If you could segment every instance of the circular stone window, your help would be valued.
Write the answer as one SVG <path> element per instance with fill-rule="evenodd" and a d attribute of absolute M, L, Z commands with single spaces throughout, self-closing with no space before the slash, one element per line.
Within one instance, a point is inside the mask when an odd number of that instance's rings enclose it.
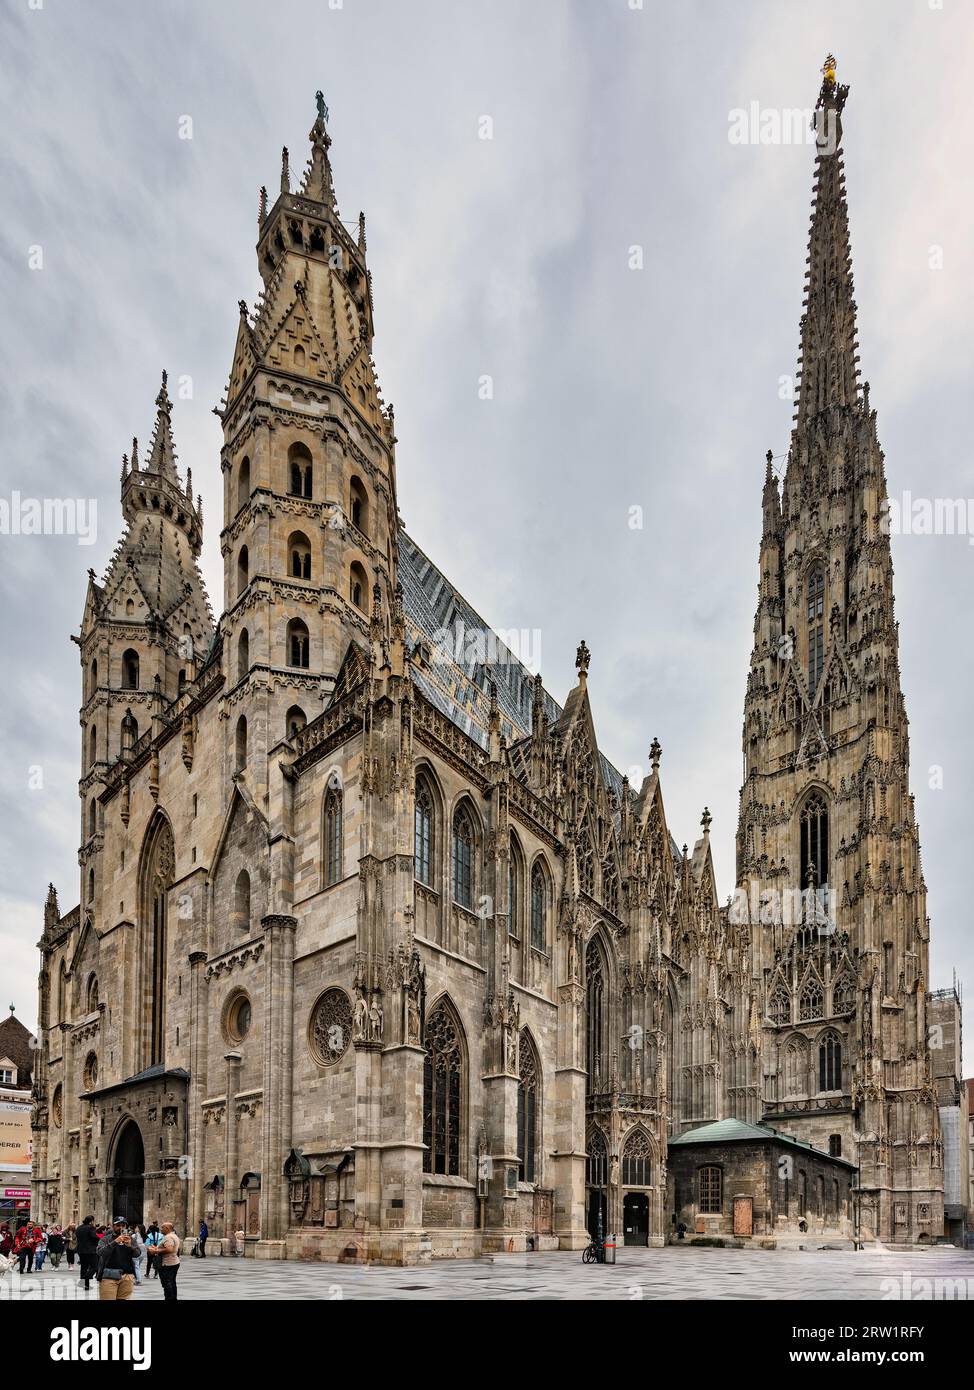
<path fill-rule="evenodd" d="M 235 1044 L 242 1043 L 249 1033 L 252 1025 L 252 1006 L 249 997 L 242 991 L 237 991 L 228 998 L 223 1014 L 223 1032 L 229 1042 Z"/>
<path fill-rule="evenodd" d="M 319 1065 L 326 1066 L 334 1065 L 343 1057 L 350 1041 L 352 1032 L 352 1007 L 348 996 L 343 989 L 333 988 L 325 991 L 317 1001 L 312 1011 L 309 1026 L 309 1046 L 313 1057 Z"/>
<path fill-rule="evenodd" d="M 59 1129 L 62 1127 L 63 1115 L 63 1093 L 61 1084 L 59 1082 L 55 1087 L 52 1097 L 51 1108 L 51 1116 L 54 1127 Z"/>
<path fill-rule="evenodd" d="M 98 1078 L 98 1062 L 96 1054 L 92 1052 L 88 1054 L 84 1065 L 83 1076 L 83 1083 L 86 1090 L 90 1091 L 96 1086 Z"/>

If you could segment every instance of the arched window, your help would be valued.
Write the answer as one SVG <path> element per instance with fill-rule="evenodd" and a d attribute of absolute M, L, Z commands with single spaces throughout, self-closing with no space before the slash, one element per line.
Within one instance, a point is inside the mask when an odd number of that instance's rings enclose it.
<path fill-rule="evenodd" d="M 829 1031 L 821 1040 L 819 1046 L 819 1091 L 838 1091 L 842 1089 L 841 1049 L 841 1041 L 837 1033 Z"/>
<path fill-rule="evenodd" d="M 472 908 L 474 891 L 473 864 L 475 838 L 470 816 L 465 806 L 460 806 L 453 817 L 452 848 L 452 888 L 454 901 L 464 908 Z"/>
<path fill-rule="evenodd" d="M 89 731 L 89 766 L 93 765 L 97 760 L 97 729 L 95 725 L 92 725 Z"/>
<path fill-rule="evenodd" d="M 313 494 L 312 483 L 313 472 L 312 457 L 308 447 L 299 441 L 290 446 L 288 454 L 289 493 L 293 496 L 311 498 Z"/>
<path fill-rule="evenodd" d="M 651 1185 L 652 1177 L 651 1148 L 648 1135 L 642 1128 L 638 1128 L 627 1140 L 624 1151 L 622 1165 L 622 1185 L 645 1187 Z"/>
<path fill-rule="evenodd" d="M 577 846 L 577 858 L 580 890 L 590 896 L 594 896 L 595 887 L 594 874 L 594 854 L 591 836 L 587 826 L 582 829 Z"/>
<path fill-rule="evenodd" d="M 828 1150 L 831 1157 L 841 1157 L 842 1153 L 842 1137 L 840 1133 L 834 1133 L 829 1135 L 829 1145 Z"/>
<path fill-rule="evenodd" d="M 356 476 L 350 480 L 350 518 L 354 526 L 365 535 L 369 535 L 369 510 L 367 493 L 363 484 Z"/>
<path fill-rule="evenodd" d="M 619 877 L 614 858 L 610 855 L 603 863 L 602 872 L 602 900 L 605 907 L 614 915 L 619 916 Z"/>
<path fill-rule="evenodd" d="M 67 974 L 65 961 L 62 960 L 60 967 L 58 982 L 57 1002 L 58 1012 L 58 1022 L 67 1022 Z"/>
<path fill-rule="evenodd" d="M 586 1168 L 586 1185 L 596 1187 L 603 1187 L 607 1185 L 608 1171 L 608 1162 L 606 1145 L 604 1137 L 601 1131 L 597 1129 L 592 1132 L 587 1145 Z"/>
<path fill-rule="evenodd" d="M 547 915 L 547 888 L 545 874 L 540 862 L 536 862 L 532 868 L 531 883 L 531 917 L 530 938 L 531 946 L 540 951 L 545 951 L 547 947 L 546 919 Z"/>
<path fill-rule="evenodd" d="M 701 1214 L 720 1214 L 722 1210 L 722 1169 L 715 1165 L 705 1165 L 698 1170 L 698 1209 Z"/>
<path fill-rule="evenodd" d="M 463 1045 L 459 1024 L 447 1003 L 441 999 L 427 1021 L 425 1037 L 423 1140 L 425 1147 L 423 1162 L 424 1172 L 459 1176 L 463 1096 L 465 1088 Z"/>
<path fill-rule="evenodd" d="M 308 628 L 301 619 L 294 619 L 289 622 L 287 629 L 287 649 L 288 665 L 297 668 L 308 669 L 310 664 L 310 645 Z"/>
<path fill-rule="evenodd" d="M 139 657 L 137 651 L 128 648 L 123 654 L 122 661 L 122 682 L 123 688 L 137 690 L 139 686 Z"/>
<path fill-rule="evenodd" d="M 793 1096 L 806 1094 L 808 1081 L 808 1061 L 807 1046 L 803 1038 L 794 1038 L 788 1045 L 785 1058 L 785 1071 L 786 1095 Z"/>
<path fill-rule="evenodd" d="M 98 1010 L 99 1004 L 98 981 L 96 975 L 92 974 L 89 978 L 87 986 L 86 997 L 86 1013 L 90 1014 Z"/>
<path fill-rule="evenodd" d="M 250 668 L 249 649 L 249 634 L 245 627 L 241 632 L 238 641 L 237 680 L 244 680 L 248 674 Z"/>
<path fill-rule="evenodd" d="M 288 544 L 289 561 L 288 566 L 290 576 L 295 578 L 309 580 L 311 576 L 311 547 L 307 536 L 302 532 L 295 532 L 289 537 Z"/>
<path fill-rule="evenodd" d="M 143 1068 L 163 1061 L 168 982 L 168 894 L 175 876 L 175 855 L 171 825 L 161 813 L 157 813 L 146 840 L 140 876 L 140 931 L 139 950 L 141 985 L 136 998 L 144 1001 L 144 1013 L 135 1017 L 140 1034 L 140 1055 Z"/>
<path fill-rule="evenodd" d="M 121 722 L 121 747 L 123 752 L 130 750 L 138 740 L 138 725 L 131 711 L 127 710 Z"/>
<path fill-rule="evenodd" d="M 97 689 L 98 679 L 98 668 L 97 659 L 92 659 L 90 667 L 90 675 L 89 696 L 93 695 Z"/>
<path fill-rule="evenodd" d="M 800 1170 L 798 1174 L 798 1215 L 804 1218 L 807 1214 L 807 1174 L 804 1170 Z"/>
<path fill-rule="evenodd" d="M 819 566 L 815 566 L 809 573 L 807 583 L 807 630 L 808 684 L 810 698 L 814 699 L 822 673 L 824 664 L 824 611 L 825 581 L 824 570 Z"/>
<path fill-rule="evenodd" d="M 245 456 L 241 462 L 238 475 L 237 490 L 237 511 L 239 512 L 249 501 L 251 493 L 250 470 L 250 459 Z"/>
<path fill-rule="evenodd" d="M 538 1180 L 538 1117 L 540 1113 L 540 1066 L 537 1053 L 528 1030 L 523 1028 L 519 1035 L 519 1078 L 517 1104 L 517 1148 L 521 1181 L 534 1182 Z"/>
<path fill-rule="evenodd" d="M 234 892 L 234 925 L 236 929 L 245 932 L 249 932 L 251 924 L 251 883 L 249 873 L 245 870 L 241 870 L 237 876 Z"/>
<path fill-rule="evenodd" d="M 234 772 L 244 771 L 247 763 L 248 749 L 248 734 L 246 717 L 242 715 L 238 718 L 235 734 L 235 755 Z"/>
<path fill-rule="evenodd" d="M 433 800 L 428 786 L 424 779 L 417 779 L 415 793 L 414 830 L 414 874 L 417 881 L 428 887 L 432 885 L 433 839 Z"/>
<path fill-rule="evenodd" d="M 286 728 L 286 737 L 291 740 L 302 730 L 306 727 L 307 719 L 305 714 L 301 707 L 294 705 L 288 709 L 285 722 Z"/>
<path fill-rule="evenodd" d="M 95 887 L 96 885 L 94 868 L 90 868 L 88 874 L 88 883 L 87 902 L 89 907 L 93 908 L 95 900 Z"/>
<path fill-rule="evenodd" d="M 771 1021 L 778 1026 L 784 1025 L 790 1021 L 791 1013 L 790 997 L 785 989 L 779 986 L 774 992 L 769 1003 L 768 1011 Z"/>
<path fill-rule="evenodd" d="M 326 794 L 324 810 L 325 868 L 325 881 L 328 886 L 337 883 L 342 879 L 343 821 L 343 800 L 341 788 L 331 787 Z"/>
<path fill-rule="evenodd" d="M 810 977 L 805 983 L 801 991 L 799 1001 L 799 1021 L 808 1021 L 812 1019 L 822 1017 L 824 1010 L 824 996 L 822 986 L 816 978 Z"/>
<path fill-rule="evenodd" d="M 97 801 L 93 798 L 89 804 L 88 825 L 88 832 L 89 836 L 95 835 L 97 828 Z"/>
<path fill-rule="evenodd" d="M 824 798 L 817 792 L 813 792 L 805 802 L 800 814 L 800 856 L 801 886 L 806 889 L 819 889 L 827 886 L 829 879 L 829 843 L 828 812 Z"/>
<path fill-rule="evenodd" d="M 368 612 L 368 583 L 364 568 L 357 562 L 353 562 L 350 567 L 349 586 L 349 596 L 352 603 L 363 612 Z"/>
<path fill-rule="evenodd" d="M 520 938 L 520 896 L 523 879 L 523 862 L 516 836 L 512 833 L 510 837 L 509 848 L 508 883 L 509 912 L 508 919 L 508 934 L 515 938 Z"/>
<path fill-rule="evenodd" d="M 605 1051 L 607 994 L 606 965 L 602 949 L 597 939 L 593 937 L 586 948 L 585 965 L 586 1007 L 586 1063 L 588 1075 L 588 1089 L 593 1092 L 601 1079 Z"/>
<path fill-rule="evenodd" d="M 237 588 L 236 592 L 238 598 L 242 595 L 249 582 L 249 554 L 248 547 L 245 545 L 239 549 L 237 564 Z"/>
<path fill-rule="evenodd" d="M 833 983 L 832 998 L 833 996 L 832 1011 L 834 1015 L 852 1011 L 855 1003 L 855 984 L 848 974 L 844 973 Z"/>

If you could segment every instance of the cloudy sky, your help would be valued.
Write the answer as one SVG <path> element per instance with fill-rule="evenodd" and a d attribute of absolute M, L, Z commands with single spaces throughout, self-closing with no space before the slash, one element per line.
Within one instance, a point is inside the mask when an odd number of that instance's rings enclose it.
<path fill-rule="evenodd" d="M 852 88 L 845 119 L 846 164 L 864 377 L 870 379 L 892 494 L 974 498 L 971 440 L 972 207 L 974 22 L 961 0 L 740 0 L 733 5 L 652 0 L 310 0 L 113 3 L 109 0 L 1 0 L 2 170 L 0 393 L 4 495 L 97 498 L 98 534 L 90 547 L 70 537 L 0 537 L 0 614 L 4 623 L 0 991 L 32 1025 L 43 896 L 53 878 L 66 911 L 78 901 L 79 666 L 76 646 L 88 567 L 102 573 L 121 528 L 117 477 L 133 434 L 148 442 L 161 367 L 192 385 L 173 413 L 181 465 L 191 464 L 208 520 L 203 567 L 211 597 L 220 602 L 221 431 L 212 411 L 226 383 L 241 297 L 253 302 L 259 286 L 254 250 L 259 185 L 276 192 L 282 143 L 302 169 L 318 86 L 329 101 L 336 189 L 344 218 L 367 212 L 380 380 L 396 411 L 400 506 L 410 532 L 494 626 L 539 629 L 545 685 L 563 700 L 581 636 L 592 649 L 590 687 L 602 749 L 623 770 L 645 766 L 652 737 L 661 739 L 668 820 L 678 841 L 692 841 L 709 804 L 721 895 L 732 890 L 742 705 L 755 598 L 764 452 L 786 453 L 792 409 L 779 384 L 795 370 L 813 159 L 808 145 L 733 145 L 727 137 L 735 109 L 812 107 L 827 50 Z M 974 780 L 970 619 L 974 550 L 966 536 L 900 538 L 893 543 L 901 652 L 932 925 L 932 986 L 974 978 L 968 852 L 956 858 Z M 477 390 L 484 374 L 494 378 L 492 401 Z"/>

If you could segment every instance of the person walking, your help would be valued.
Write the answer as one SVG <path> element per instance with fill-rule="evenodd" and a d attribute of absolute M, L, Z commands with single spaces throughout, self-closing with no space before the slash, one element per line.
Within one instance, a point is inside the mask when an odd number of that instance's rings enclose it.
<path fill-rule="evenodd" d="M 90 1281 L 95 1272 L 96 1259 L 99 1243 L 99 1237 L 94 1222 L 94 1217 L 90 1215 L 85 1217 L 81 1225 L 76 1232 L 76 1246 L 79 1258 L 79 1274 L 84 1283 L 85 1290 L 90 1290 Z"/>
<path fill-rule="evenodd" d="M 161 1226 L 162 1240 L 158 1248 L 159 1276 L 163 1285 L 165 1301 L 175 1301 L 177 1297 L 176 1281 L 180 1265 L 179 1248 L 179 1238 L 171 1222 L 163 1222 Z"/>
<path fill-rule="evenodd" d="M 18 1264 L 18 1272 L 22 1275 L 26 1272 L 31 1272 L 33 1265 L 33 1254 L 32 1235 L 30 1227 L 25 1225 L 18 1229 L 13 1246 L 13 1255 L 16 1259 Z"/>
<path fill-rule="evenodd" d="M 200 1258 L 205 1258 L 205 1247 L 208 1236 L 208 1228 L 205 1219 L 201 1219 L 198 1234 L 198 1252 Z"/>
<path fill-rule="evenodd" d="M 137 1287 L 142 1284 L 146 1252 L 144 1238 L 145 1230 L 134 1224 L 129 1231 L 135 1266 L 134 1273 Z"/>
<path fill-rule="evenodd" d="M 65 1229 L 64 1233 L 65 1247 L 65 1253 L 68 1267 L 73 1269 L 77 1252 L 77 1228 L 75 1223 L 70 1223 Z"/>
<path fill-rule="evenodd" d="M 98 1253 L 97 1277 L 99 1284 L 99 1300 L 104 1301 L 119 1301 L 131 1298 L 135 1282 L 135 1258 L 131 1237 L 122 1218 L 116 1218 L 111 1232 L 103 1238 Z"/>
<path fill-rule="evenodd" d="M 158 1277 L 159 1253 L 158 1248 L 162 1240 L 162 1235 L 158 1223 L 153 1221 L 147 1229 L 145 1238 L 146 1256 L 146 1278 Z"/>
<path fill-rule="evenodd" d="M 42 1227 L 37 1235 L 34 1251 L 34 1266 L 36 1273 L 41 1271 L 48 1252 L 48 1242 L 47 1227 Z"/>
<path fill-rule="evenodd" d="M 48 1237 L 48 1251 L 52 1267 L 58 1269 L 66 1247 L 65 1238 L 60 1226 L 55 1225 Z"/>

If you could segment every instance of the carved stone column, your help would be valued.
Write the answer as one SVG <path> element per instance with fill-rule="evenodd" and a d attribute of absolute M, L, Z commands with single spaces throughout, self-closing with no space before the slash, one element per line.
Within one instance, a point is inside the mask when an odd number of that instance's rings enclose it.
<path fill-rule="evenodd" d="M 263 1047 L 263 1113 L 261 1175 L 261 1238 L 257 1247 L 257 1258 L 282 1260 L 285 1256 L 285 1236 L 289 1219 L 287 1182 L 283 1173 L 284 1162 L 291 1145 L 291 1135 L 283 1131 L 289 1112 L 289 1094 L 292 1083 L 293 975 L 294 938 L 297 924 L 295 916 L 272 914 L 263 918 L 261 924 L 266 936 Z M 228 1095 L 228 1110 L 233 1102 Z"/>

